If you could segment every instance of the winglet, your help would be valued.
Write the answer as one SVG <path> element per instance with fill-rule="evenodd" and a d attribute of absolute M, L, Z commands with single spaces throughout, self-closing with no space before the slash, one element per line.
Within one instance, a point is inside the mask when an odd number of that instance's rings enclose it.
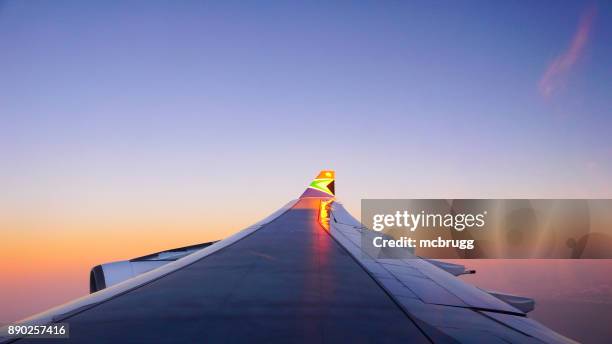
<path fill-rule="evenodd" d="M 302 198 L 312 197 L 319 198 L 331 198 L 335 197 L 335 172 L 332 170 L 322 170 L 317 176 L 309 185 L 305 192 L 299 197 Z"/>

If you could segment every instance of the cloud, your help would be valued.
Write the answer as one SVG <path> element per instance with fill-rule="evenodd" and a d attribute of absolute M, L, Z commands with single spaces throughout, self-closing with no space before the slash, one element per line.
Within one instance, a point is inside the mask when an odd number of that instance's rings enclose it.
<path fill-rule="evenodd" d="M 540 93 L 544 98 L 548 98 L 564 85 L 566 81 L 567 75 L 571 69 L 583 54 L 591 32 L 593 23 L 596 13 L 595 7 L 591 6 L 584 11 L 579 22 L 568 49 L 556 57 L 548 67 L 540 79 L 538 87 Z"/>

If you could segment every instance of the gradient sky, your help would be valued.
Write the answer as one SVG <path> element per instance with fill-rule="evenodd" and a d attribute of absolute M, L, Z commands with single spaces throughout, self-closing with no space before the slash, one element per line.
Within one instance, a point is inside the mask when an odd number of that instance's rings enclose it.
<path fill-rule="evenodd" d="M 361 198 L 466 197 L 547 197 L 612 198 L 612 2 L 537 1 L 487 2 L 323 2 L 287 3 L 139 1 L 70 2 L 64 1 L 0 1 L 0 231 L 0 270 L 15 278 L 2 280 L 0 293 L 22 302 L 44 287 L 60 284 L 66 300 L 87 290 L 87 269 L 104 261 L 135 257 L 153 251 L 221 238 L 262 218 L 298 194 L 319 169 L 336 168 L 338 196 L 357 217 Z M 16 304 L 0 318 L 3 323 L 56 303 L 56 298 L 33 305 Z"/>

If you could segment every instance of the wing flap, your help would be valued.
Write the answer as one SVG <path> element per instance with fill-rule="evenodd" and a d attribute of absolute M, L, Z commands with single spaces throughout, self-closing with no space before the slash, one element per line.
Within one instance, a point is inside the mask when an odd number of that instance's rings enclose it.
<path fill-rule="evenodd" d="M 429 260 L 417 257 L 405 259 L 379 259 L 370 255 L 360 248 L 361 240 L 361 232 L 366 230 L 348 213 L 340 203 L 334 201 L 331 213 L 332 217 L 330 233 L 396 300 L 422 329 L 432 338 L 439 338 L 436 342 L 505 342 L 539 343 L 543 342 L 558 343 L 573 343 L 573 341 L 526 317 L 525 313 L 530 310 L 529 303 L 530 299 L 498 293 L 491 294 L 464 282 L 455 276 L 472 272 L 461 265 Z M 438 337 L 441 330 L 445 337 Z"/>

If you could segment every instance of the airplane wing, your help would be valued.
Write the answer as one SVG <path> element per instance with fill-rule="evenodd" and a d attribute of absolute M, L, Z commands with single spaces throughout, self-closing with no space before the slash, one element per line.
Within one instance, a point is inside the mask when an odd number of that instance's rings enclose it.
<path fill-rule="evenodd" d="M 533 300 L 516 296 L 486 292 L 460 280 L 457 276 L 472 272 L 459 265 L 419 258 L 386 260 L 366 255 L 360 248 L 362 226 L 335 199 L 335 175 L 333 171 L 322 171 L 299 199 L 290 202 L 265 219 L 221 241 L 161 252 L 128 261 L 101 265 L 92 270 L 92 294 L 20 321 L 24 325 L 69 323 L 71 342 L 320 342 L 437 342 L 567 343 L 571 341 L 527 317 L 525 313 L 533 308 Z M 3 337 L 0 342 L 40 343 L 42 339 Z M 45 339 L 44 342 L 64 341 L 67 339 Z"/>

